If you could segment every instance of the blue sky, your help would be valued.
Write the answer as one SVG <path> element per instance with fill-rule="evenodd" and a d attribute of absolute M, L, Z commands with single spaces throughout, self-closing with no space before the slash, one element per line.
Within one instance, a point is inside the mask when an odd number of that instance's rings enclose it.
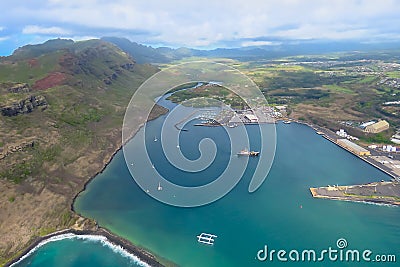
<path fill-rule="evenodd" d="M 186 0 L 28 0 L 3 1 L 1 5 L 2 11 L 0 18 L 0 55 L 10 54 L 14 49 L 22 45 L 40 43 L 48 39 L 60 37 L 81 40 L 106 36 L 115 36 L 126 37 L 133 41 L 155 46 L 167 46 L 178 47 L 183 46 L 199 48 L 234 47 L 257 45 L 275 45 L 284 42 L 297 42 L 313 40 L 353 41 L 368 42 L 391 42 L 400 40 L 400 3 L 396 0 L 247 0 L 204 0 L 200 1 Z"/>

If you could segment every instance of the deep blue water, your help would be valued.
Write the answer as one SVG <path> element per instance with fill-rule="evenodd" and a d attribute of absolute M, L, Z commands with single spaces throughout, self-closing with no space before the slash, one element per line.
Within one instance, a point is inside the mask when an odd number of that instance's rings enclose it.
<path fill-rule="evenodd" d="M 262 266 L 268 264 L 272 266 L 294 265 L 299 266 L 310 266 L 308 262 L 298 263 L 260 262 L 256 260 L 256 253 L 266 245 L 271 249 L 301 250 L 308 249 L 322 250 L 331 247 L 336 248 L 336 241 L 340 238 L 345 238 L 351 249 L 369 249 L 377 253 L 398 254 L 400 242 L 400 209 L 395 207 L 379 206 L 369 204 L 313 199 L 308 187 L 323 186 L 330 184 L 356 184 L 390 179 L 388 176 L 356 157 L 319 136 L 309 127 L 297 124 L 286 125 L 279 122 L 277 126 L 278 140 L 275 160 L 267 179 L 259 190 L 251 194 L 247 190 L 249 179 L 246 175 L 232 191 L 219 201 L 199 208 L 179 208 L 166 205 L 154 200 L 145 193 L 132 181 L 123 158 L 123 154 L 119 153 L 103 174 L 99 175 L 88 187 L 75 204 L 75 208 L 84 215 L 96 219 L 103 226 L 162 257 L 183 266 Z M 198 243 L 196 237 L 201 231 L 217 234 L 214 246 L 208 246 Z M 368 263 L 350 263 L 325 261 L 323 266 L 369 266 Z M 222 134 L 223 128 L 207 128 L 206 135 L 218 141 Z M 197 144 L 193 143 L 191 138 L 181 139 L 181 147 L 190 147 L 197 151 Z M 186 134 L 202 134 L 190 128 Z M 165 168 L 157 164 L 157 168 Z M 250 132 L 253 126 L 248 126 Z M 321 266 L 318 262 L 314 266 Z M 153 148 L 157 150 L 155 143 Z"/>

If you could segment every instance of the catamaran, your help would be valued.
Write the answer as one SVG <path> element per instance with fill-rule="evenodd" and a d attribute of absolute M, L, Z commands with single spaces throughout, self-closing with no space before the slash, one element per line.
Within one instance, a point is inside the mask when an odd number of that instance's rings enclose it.
<path fill-rule="evenodd" d="M 197 236 L 198 240 L 198 242 L 203 243 L 209 245 L 213 245 L 214 243 L 214 238 L 218 237 L 217 236 L 212 234 L 205 233 L 201 233 L 201 234 Z"/>

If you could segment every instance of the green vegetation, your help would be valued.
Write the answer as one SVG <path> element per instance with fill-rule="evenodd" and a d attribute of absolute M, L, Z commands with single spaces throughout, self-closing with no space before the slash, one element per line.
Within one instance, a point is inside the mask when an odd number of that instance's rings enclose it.
<path fill-rule="evenodd" d="M 13 202 L 15 201 L 15 196 L 10 196 L 8 199 L 8 201 L 12 203 Z"/>
<path fill-rule="evenodd" d="M 94 122 L 99 122 L 102 118 L 104 116 L 100 110 L 93 108 L 87 108 L 80 106 L 82 107 L 75 107 L 61 114 L 60 121 L 61 121 L 73 126 L 83 125 L 87 125 L 87 123 Z"/>
<path fill-rule="evenodd" d="M 65 226 L 72 224 L 71 223 L 74 219 L 72 215 L 72 212 L 70 211 L 65 211 L 61 216 L 62 220 L 61 221 L 62 225 L 66 225 Z"/>
<path fill-rule="evenodd" d="M 392 144 L 391 139 L 390 141 L 390 136 L 389 136 L 383 132 L 379 133 L 366 136 L 361 137 L 360 140 L 361 140 L 368 143 L 373 143 L 388 144 Z"/>
<path fill-rule="evenodd" d="M 400 78 L 400 71 L 390 71 L 392 72 L 387 72 L 386 75 L 390 78 Z"/>
<path fill-rule="evenodd" d="M 37 81 L 56 71 L 69 74 L 66 80 L 40 92 L 46 99 L 49 105 L 45 111 L 35 111 L 29 114 L 10 117 L 0 116 L 4 126 L 4 131 L 0 134 L 1 146 L 5 140 L 12 145 L 20 143 L 19 139 L 28 138 L 35 139 L 35 147 L 11 154 L 4 160 L 9 163 L 0 167 L 0 177 L 18 183 L 28 178 L 39 179 L 52 179 L 53 175 L 49 175 L 47 168 L 51 167 L 59 170 L 59 176 L 53 181 L 68 180 L 67 173 L 61 171 L 63 167 L 63 162 L 71 164 L 80 157 L 84 155 L 86 150 L 92 147 L 105 149 L 111 142 L 104 137 L 109 134 L 109 129 L 120 128 L 125 108 L 134 90 L 148 77 L 158 71 L 155 67 L 148 65 L 141 66 L 136 64 L 123 52 L 112 45 L 98 40 L 79 42 L 56 40 L 41 45 L 24 47 L 16 51 L 14 55 L 0 59 L 0 83 L 6 88 L 19 83 L 26 83 L 32 87 Z M 9 93 L 4 89 L 0 89 L 0 106 L 16 102 L 36 92 L 20 93 Z"/>
<path fill-rule="evenodd" d="M 45 77 L 50 71 L 55 71 L 59 68 L 58 59 L 66 52 L 60 51 L 55 52 L 51 53 L 40 56 L 36 58 L 31 62 L 24 60 L 25 61 L 8 62 L 6 61 L 0 65 L 0 82 L 5 82 L 16 81 L 22 83 L 27 83 L 33 85 L 35 81 L 39 80 Z"/>
<path fill-rule="evenodd" d="M 355 93 L 351 90 L 345 87 L 342 87 L 335 84 L 332 84 L 328 85 L 324 85 L 324 87 L 330 90 L 335 92 L 348 94 L 352 94 Z"/>
<path fill-rule="evenodd" d="M 297 103 L 305 100 L 314 99 L 320 99 L 325 97 L 329 97 L 329 92 L 319 89 L 296 89 L 288 90 L 290 89 L 287 89 L 283 90 L 275 91 L 269 94 L 272 96 L 284 97 L 288 97 L 292 98 L 292 101 Z"/>
<path fill-rule="evenodd" d="M 211 100 L 222 101 L 225 105 L 229 105 L 234 108 L 241 109 L 248 107 L 241 98 L 234 93 L 224 87 L 217 85 L 205 84 L 201 86 L 193 89 L 184 90 L 177 92 L 169 97 L 168 99 L 174 102 L 179 103 L 190 99 L 197 98 L 196 103 L 192 102 L 189 103 L 194 104 L 197 106 L 215 106 L 216 102 Z M 182 88 L 188 88 L 186 86 Z"/>
<path fill-rule="evenodd" d="M 176 87 L 166 93 L 169 93 L 176 92 L 176 91 L 184 89 L 193 87 L 197 85 L 198 83 L 199 82 L 194 82 L 192 83 L 186 83 Z"/>
<path fill-rule="evenodd" d="M 0 172 L 0 178 L 8 179 L 8 180 L 12 181 L 17 184 L 29 177 L 34 171 L 36 171 L 37 166 L 32 163 L 28 162 L 21 162 L 23 163 L 19 163 L 15 164 L 10 168 L 4 170 Z"/>
<path fill-rule="evenodd" d="M 377 77 L 372 75 L 371 76 L 367 76 L 359 80 L 358 82 L 362 84 L 370 84 L 376 80 L 377 80 Z M 347 83 L 352 83 L 350 82 L 349 82 Z"/>
<path fill-rule="evenodd" d="M 262 87 L 268 88 L 270 90 L 282 89 L 297 88 L 311 88 L 320 87 L 326 85 L 335 84 L 355 78 L 352 76 L 326 76 L 316 72 L 308 71 L 289 72 L 285 71 L 279 71 L 277 76 L 270 78 L 269 77 L 264 80 Z"/>
<path fill-rule="evenodd" d="M 41 168 L 44 162 L 54 162 L 61 152 L 62 151 L 61 146 L 57 145 L 45 148 L 42 148 L 38 145 L 33 146 L 35 147 L 29 149 L 25 153 L 31 154 L 32 156 L 30 160 L 24 160 L 21 162 L 14 164 L 12 167 L 4 169 L 0 172 L 0 178 L 7 179 L 15 183 L 19 183 L 27 178 L 32 177 L 39 174 L 43 174 Z"/>
<path fill-rule="evenodd" d="M 38 236 L 45 236 L 55 232 L 57 229 L 53 227 L 43 227 L 39 229 L 38 230 Z"/>

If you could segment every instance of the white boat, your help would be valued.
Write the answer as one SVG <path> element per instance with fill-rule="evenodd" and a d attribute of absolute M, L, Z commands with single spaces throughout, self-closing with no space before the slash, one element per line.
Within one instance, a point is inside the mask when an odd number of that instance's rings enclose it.
<path fill-rule="evenodd" d="M 258 156 L 260 152 L 258 151 L 250 151 L 245 148 L 246 149 L 244 149 L 237 153 L 238 156 Z"/>
<path fill-rule="evenodd" d="M 154 142 L 157 142 L 158 141 L 157 137 L 154 137 Z"/>
<path fill-rule="evenodd" d="M 160 183 L 160 181 L 157 188 L 158 191 L 161 191 L 163 189 Z"/>

